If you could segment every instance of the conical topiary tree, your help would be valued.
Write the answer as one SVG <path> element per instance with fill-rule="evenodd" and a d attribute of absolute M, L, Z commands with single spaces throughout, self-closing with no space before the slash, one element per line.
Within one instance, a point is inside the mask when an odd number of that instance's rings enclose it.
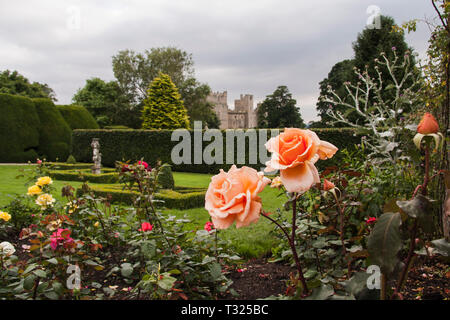
<path fill-rule="evenodd" d="M 151 83 L 147 92 L 149 97 L 144 100 L 144 105 L 142 113 L 142 129 L 177 129 L 184 128 L 189 129 L 189 119 L 188 114 L 177 88 L 172 81 L 169 75 L 161 73 Z"/>

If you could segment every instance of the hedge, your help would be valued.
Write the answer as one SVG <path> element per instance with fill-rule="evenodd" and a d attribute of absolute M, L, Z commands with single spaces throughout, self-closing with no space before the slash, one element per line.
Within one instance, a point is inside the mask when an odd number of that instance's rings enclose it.
<path fill-rule="evenodd" d="M 0 111 L 1 115 L 0 128 L 0 162 L 20 162 L 35 161 L 38 156 L 37 151 L 39 144 L 39 136 L 40 120 L 35 108 L 34 104 L 31 99 L 24 97 L 6 94 L 0 94 Z"/>
<path fill-rule="evenodd" d="M 154 203 L 159 207 L 165 207 L 171 209 L 186 209 L 204 207 L 206 190 L 181 193 L 173 190 L 162 190 L 154 195 L 154 200 L 161 200 Z M 127 205 L 131 205 L 133 201 L 139 194 L 137 191 L 123 190 L 120 185 L 114 185 L 110 186 L 90 186 L 90 190 L 98 197 L 108 197 L 111 203 L 121 203 Z M 76 193 L 78 197 L 82 196 L 83 192 L 81 188 L 79 188 Z"/>
<path fill-rule="evenodd" d="M 107 172 L 99 174 L 92 174 L 90 170 L 83 169 L 85 170 L 49 170 L 49 176 L 56 180 L 67 181 L 76 181 L 96 183 L 102 183 L 106 184 L 113 183 L 117 183 L 119 180 L 118 174 L 112 169 L 109 169 L 110 172 Z"/>
<path fill-rule="evenodd" d="M 50 168 L 52 170 L 65 170 L 84 169 L 89 169 L 93 167 L 93 163 L 77 163 L 73 164 L 64 162 L 48 162 L 46 163 Z"/>
<path fill-rule="evenodd" d="M 56 107 L 50 99 L 40 98 L 32 99 L 35 105 L 38 116 L 39 114 L 40 124 L 39 146 L 38 151 L 40 155 L 44 156 L 47 160 L 54 161 L 57 159 L 66 160 L 70 154 L 71 142 L 71 129 L 62 116 Z"/>
<path fill-rule="evenodd" d="M 102 165 L 114 167 L 115 161 L 136 161 L 142 158 L 151 165 L 154 166 L 158 160 L 172 165 L 172 170 L 177 171 L 201 173 L 216 173 L 221 169 L 228 170 L 232 164 L 226 164 L 226 153 L 232 151 L 226 149 L 226 132 L 235 133 L 246 133 L 242 130 L 225 130 L 221 131 L 223 139 L 223 164 L 207 164 L 203 161 L 199 164 L 194 164 L 194 158 L 199 154 L 194 149 L 194 131 L 188 131 L 191 142 L 191 163 L 173 164 L 171 157 L 172 149 L 183 140 L 171 141 L 172 131 L 168 130 L 73 130 L 73 154 L 79 162 L 90 162 L 92 157 L 92 150 L 90 146 L 93 138 L 100 138 L 100 151 L 102 155 Z M 353 129 L 345 128 L 335 129 L 313 129 L 321 139 L 334 144 L 340 149 L 351 148 L 356 144 L 360 143 L 360 138 Z M 250 144 L 246 138 L 245 155 L 237 150 L 236 138 L 234 141 L 234 163 L 239 166 L 247 165 L 259 170 L 265 165 L 259 163 L 259 154 L 257 164 L 250 163 L 248 149 Z M 319 168 L 337 164 L 340 158 L 339 151 L 333 159 L 317 162 Z M 259 141 L 259 130 L 256 130 L 257 145 L 269 156 L 264 147 L 265 140 Z M 244 163 L 238 163 L 238 154 L 245 157 Z M 203 141 L 203 148 L 209 145 L 210 141 Z M 198 136 L 201 131 L 195 131 Z M 270 129 L 267 137 L 270 138 Z"/>
<path fill-rule="evenodd" d="M 65 120 L 72 130 L 75 129 L 99 129 L 99 126 L 94 118 L 85 107 L 78 105 L 56 105 L 57 108 Z"/>

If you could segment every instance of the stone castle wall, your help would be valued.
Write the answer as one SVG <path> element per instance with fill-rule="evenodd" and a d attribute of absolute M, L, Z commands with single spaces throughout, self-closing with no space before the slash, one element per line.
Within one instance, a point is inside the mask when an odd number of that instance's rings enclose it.
<path fill-rule="evenodd" d="M 235 100 L 235 106 L 234 110 L 229 109 L 227 101 L 227 91 L 221 92 L 213 92 L 208 96 L 207 101 L 214 104 L 214 109 L 221 122 L 220 129 L 242 129 L 255 128 L 257 125 L 256 111 L 254 107 L 253 95 L 246 94 L 244 95 L 240 94 L 240 99 Z"/>

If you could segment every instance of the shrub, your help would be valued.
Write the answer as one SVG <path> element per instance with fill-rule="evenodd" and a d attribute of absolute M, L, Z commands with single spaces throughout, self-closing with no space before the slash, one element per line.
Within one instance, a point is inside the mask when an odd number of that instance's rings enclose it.
<path fill-rule="evenodd" d="M 78 105 L 58 105 L 57 108 L 71 129 L 99 129 L 99 126 L 94 118 L 85 107 Z"/>
<path fill-rule="evenodd" d="M 168 164 L 164 164 L 160 169 L 159 174 L 158 172 L 157 182 L 160 187 L 164 189 L 173 189 L 175 185 L 175 184 L 171 168 L 172 167 Z"/>
<path fill-rule="evenodd" d="M 51 100 L 42 98 L 33 99 L 38 114 L 40 119 L 39 154 L 45 156 L 48 160 L 53 161 L 57 159 L 67 159 L 70 153 L 71 141 L 71 129 Z"/>
<path fill-rule="evenodd" d="M 67 158 L 66 163 L 71 164 L 76 164 L 76 160 L 73 155 L 71 155 Z"/>
<path fill-rule="evenodd" d="M 38 156 L 37 151 L 39 144 L 39 131 L 40 121 L 34 105 L 31 99 L 23 97 L 6 94 L 0 94 L 0 111 L 1 115 L 0 130 L 0 162 L 24 162 L 36 160 Z"/>
<path fill-rule="evenodd" d="M 114 172 L 110 172 L 98 174 L 92 174 L 90 170 L 50 170 L 49 173 L 52 178 L 56 180 L 69 181 L 85 181 L 93 183 L 118 183 L 118 174 Z"/>
<path fill-rule="evenodd" d="M 172 170 L 177 171 L 201 173 L 216 173 L 221 169 L 228 170 L 232 165 L 225 164 L 226 156 L 225 148 L 226 144 L 226 131 L 222 131 L 224 148 L 223 160 L 223 164 L 193 164 L 194 151 L 193 147 L 194 135 L 194 131 L 190 131 L 192 151 L 191 149 L 192 160 L 191 164 L 174 164 L 171 159 L 171 154 L 172 150 L 180 141 L 171 141 L 172 130 L 73 130 L 73 153 L 77 160 L 83 162 L 91 162 L 92 156 L 92 152 L 89 147 L 93 138 L 100 138 L 100 151 L 102 154 L 102 164 L 109 167 L 114 167 L 116 161 L 137 161 L 144 158 L 153 168 L 159 159 L 163 163 L 168 163 L 172 165 Z M 354 129 L 342 128 L 337 129 L 319 129 L 313 130 L 318 134 L 320 138 L 335 145 L 340 149 L 351 148 L 356 144 L 360 144 L 360 136 L 356 135 Z M 332 159 L 320 162 L 318 166 L 320 168 L 337 164 L 341 158 L 341 154 L 339 153 Z M 255 164 L 249 164 L 248 139 L 247 139 L 245 155 L 245 163 L 237 165 L 245 165 L 259 170 L 263 166 L 259 163 Z M 235 142 L 234 147 L 235 161 L 237 157 L 237 147 Z M 210 142 L 203 142 L 204 149 Z"/>
<path fill-rule="evenodd" d="M 205 200 L 205 190 L 181 193 L 174 190 L 162 190 L 154 195 L 154 199 L 157 200 L 156 205 L 168 208 L 185 209 L 203 207 Z M 122 203 L 128 205 L 133 205 L 133 199 L 139 195 L 138 191 L 123 190 L 123 186 L 119 185 L 111 185 L 109 186 L 90 186 L 90 190 L 98 197 L 103 197 L 108 198 L 111 203 Z M 81 196 L 83 193 L 82 189 L 77 189 L 77 196 Z"/>
<path fill-rule="evenodd" d="M 47 164 L 49 165 L 52 170 L 65 170 L 84 169 L 90 169 L 93 165 L 93 163 L 76 163 L 58 162 L 48 162 Z"/>
<path fill-rule="evenodd" d="M 189 117 L 178 89 L 172 81 L 169 75 L 161 73 L 152 82 L 147 92 L 148 97 L 144 101 L 144 105 L 142 113 L 142 128 L 147 129 L 170 129 L 189 128 Z"/>

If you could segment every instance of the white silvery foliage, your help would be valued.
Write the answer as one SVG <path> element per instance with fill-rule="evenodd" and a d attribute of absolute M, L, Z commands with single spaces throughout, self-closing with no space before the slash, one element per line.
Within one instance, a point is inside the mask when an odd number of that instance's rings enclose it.
<path fill-rule="evenodd" d="M 363 71 L 353 68 L 359 80 L 356 85 L 349 82 L 344 83 L 346 96 L 339 96 L 333 88 L 329 85 L 327 94 L 318 98 L 322 101 L 329 103 L 330 107 L 327 111 L 332 120 L 330 124 L 340 123 L 358 129 L 363 132 L 369 132 L 368 137 L 362 142 L 371 152 L 370 157 L 377 162 L 388 161 L 395 164 L 398 159 L 406 159 L 407 155 L 402 155 L 398 132 L 403 129 L 413 130 L 414 127 L 401 120 L 406 106 L 413 112 L 420 102 L 419 92 L 422 86 L 421 76 L 411 64 L 411 58 L 408 52 L 400 58 L 394 49 L 394 58 L 390 62 L 385 53 L 381 53 L 380 58 L 375 59 L 375 75 L 369 75 L 367 68 Z M 332 108 L 340 104 L 363 119 L 362 123 L 351 121 L 347 116 L 350 112 L 341 113 Z M 379 66 L 385 67 L 388 71 L 391 84 L 384 86 L 382 75 Z M 382 94 L 382 90 L 394 90 L 393 98 L 386 101 Z M 400 69 L 404 72 L 396 72 Z"/>

